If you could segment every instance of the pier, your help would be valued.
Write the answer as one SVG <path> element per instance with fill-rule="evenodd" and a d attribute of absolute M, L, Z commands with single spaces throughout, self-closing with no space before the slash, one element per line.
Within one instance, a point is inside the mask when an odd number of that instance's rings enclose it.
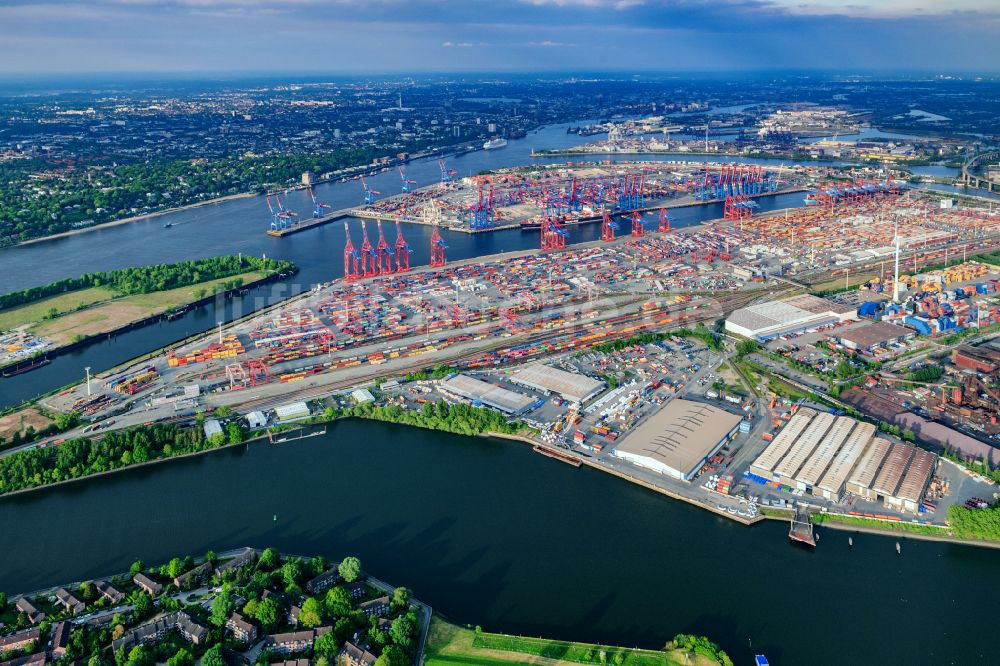
<path fill-rule="evenodd" d="M 816 546 L 816 542 L 812 524 L 807 510 L 797 505 L 790 522 L 789 533 L 789 539 L 795 542 L 799 542 L 814 547 Z"/>

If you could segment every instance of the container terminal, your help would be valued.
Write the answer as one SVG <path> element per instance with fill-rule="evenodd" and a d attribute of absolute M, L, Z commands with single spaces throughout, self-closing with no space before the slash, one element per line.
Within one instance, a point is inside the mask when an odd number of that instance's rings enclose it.
<path fill-rule="evenodd" d="M 629 231 L 612 228 L 603 240 L 565 247 L 566 229 L 556 221 L 538 229 L 539 249 L 447 263 L 442 238 L 436 233 L 437 265 L 410 267 L 401 227 L 392 247 L 380 231 L 376 245 L 365 236 L 359 252 L 348 239 L 344 252 L 344 277 L 123 368 L 115 369 L 43 400 L 50 408 L 79 411 L 86 420 L 85 435 L 152 421 L 194 422 L 196 413 L 228 406 L 255 428 L 294 421 L 326 406 L 377 400 L 416 410 L 438 401 L 460 401 L 497 410 L 538 429 L 532 445 L 558 461 L 593 466 L 747 524 L 762 518 L 762 507 L 789 508 L 798 505 L 894 521 L 915 520 L 933 525 L 942 505 L 993 496 L 990 482 L 847 417 L 827 414 L 822 406 L 780 398 L 729 364 L 733 348 L 714 349 L 688 331 L 728 318 L 740 337 L 782 346 L 816 335 L 836 345 L 867 339 L 846 332 L 865 323 L 870 301 L 883 313 L 899 302 L 904 277 L 892 268 L 905 264 L 914 276 L 929 265 L 1000 246 L 1000 218 L 980 209 L 945 205 L 931 195 L 872 188 L 851 194 L 831 194 L 804 209 L 763 216 L 748 214 L 678 230 L 637 214 Z M 965 328 L 996 324 L 995 291 L 972 288 L 976 304 L 988 316 L 962 320 Z M 979 269 L 970 259 L 948 276 L 1000 280 L 997 265 Z M 851 288 L 827 299 L 808 295 L 805 290 L 843 282 Z M 896 300 L 874 298 L 891 272 Z M 423 370 L 443 366 L 448 375 L 429 380 Z M 913 328 L 915 338 L 934 336 Z M 966 351 L 960 360 L 983 355 Z"/>
<path fill-rule="evenodd" d="M 806 190 L 821 171 L 810 167 L 765 167 L 754 165 L 662 162 L 587 163 L 507 167 L 476 176 L 459 177 L 442 163 L 440 182 L 420 188 L 401 168 L 401 192 L 387 196 L 371 187 L 364 177 L 359 177 L 359 206 L 332 212 L 309 188 L 313 206 L 311 219 L 284 208 L 278 195 L 266 197 L 270 221 L 267 233 L 278 238 L 347 217 L 437 225 L 448 231 L 476 233 L 518 228 L 529 230 L 540 228 L 549 218 L 562 225 L 600 222 L 605 212 L 614 217 L 667 208 L 722 202 L 735 210 L 756 208 L 754 198 Z"/>

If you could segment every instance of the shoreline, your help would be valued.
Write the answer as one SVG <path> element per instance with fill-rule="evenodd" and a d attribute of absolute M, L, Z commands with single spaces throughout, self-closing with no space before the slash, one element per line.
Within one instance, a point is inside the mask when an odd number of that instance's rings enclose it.
<path fill-rule="evenodd" d="M 216 447 L 133 464 L 80 477 L 4 493 L 0 493 L 0 503 L 11 497 L 16 497 L 113 475 L 122 472 L 198 456 L 268 440 L 267 431 L 263 431 L 237 443 L 227 443 Z M 726 518 L 745 526 L 749 527 L 768 520 L 787 523 L 788 517 L 772 515 L 761 512 L 754 518 L 746 518 L 720 511 L 695 499 L 600 464 L 588 458 L 577 457 L 586 467 L 606 473 L 674 500 L 680 501 L 718 516 Z M 841 531 L 863 533 L 883 537 L 898 537 L 973 547 L 984 547 L 1000 551 L 1000 542 L 965 539 L 949 536 L 936 536 L 904 531 L 880 530 L 870 527 L 842 524 L 832 520 L 824 522 L 820 525 Z M 488 431 L 470 436 L 488 439 L 492 438 L 531 445 L 533 447 L 552 448 L 521 435 Z M 312 421 L 305 425 L 328 425 L 347 418 L 387 423 L 437 432 L 444 432 L 460 437 L 465 436 L 445 430 L 354 416 Z"/>
<path fill-rule="evenodd" d="M 175 213 L 234 200 L 256 196 L 256 192 L 245 192 L 215 198 L 160 210 L 110 221 L 94 225 L 30 239 L 16 243 L 7 248 L 13 248 L 45 242 L 99 230 L 154 218 L 171 213 Z"/>

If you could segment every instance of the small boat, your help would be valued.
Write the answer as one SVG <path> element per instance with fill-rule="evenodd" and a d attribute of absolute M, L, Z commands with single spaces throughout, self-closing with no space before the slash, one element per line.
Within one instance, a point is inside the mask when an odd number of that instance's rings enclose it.
<path fill-rule="evenodd" d="M 172 228 L 173 224 L 168 222 L 169 223 L 164 224 L 163 227 L 163 228 L 167 229 Z"/>

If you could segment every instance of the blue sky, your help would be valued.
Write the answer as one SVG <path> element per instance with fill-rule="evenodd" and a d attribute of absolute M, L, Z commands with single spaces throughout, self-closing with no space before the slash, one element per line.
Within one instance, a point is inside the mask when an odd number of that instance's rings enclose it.
<path fill-rule="evenodd" d="M 99 0 L 0 0 L 0 74 L 100 72 L 297 72 L 564 71 L 732 71 L 786 69 L 957 71 L 995 71 L 1000 69 L 1000 0 L 881 0 L 862 4 L 853 0 Z"/>

